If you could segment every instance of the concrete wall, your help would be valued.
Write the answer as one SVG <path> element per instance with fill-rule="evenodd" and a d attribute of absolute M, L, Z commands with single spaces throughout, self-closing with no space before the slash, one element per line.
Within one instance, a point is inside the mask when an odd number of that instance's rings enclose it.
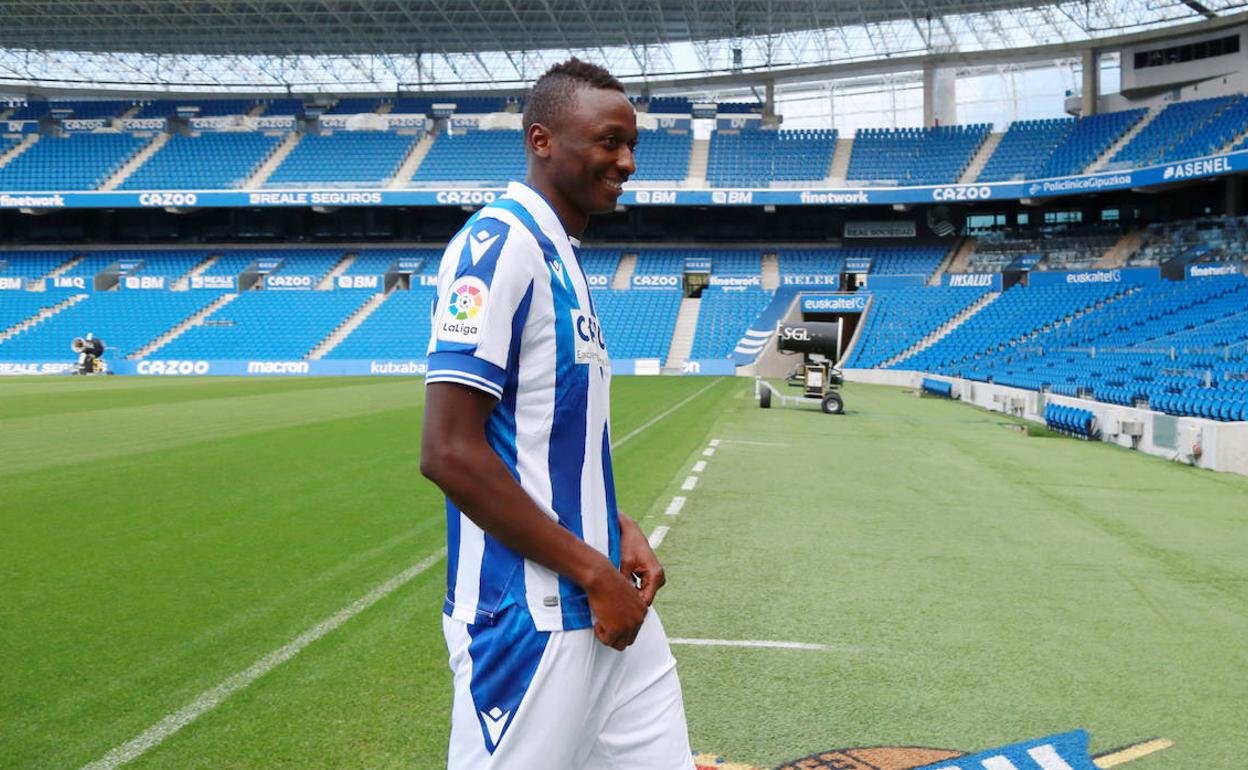
<path fill-rule="evenodd" d="M 1248 475 L 1248 422 L 1229 423 L 1198 418 L 1176 417 L 1152 411 L 974 381 L 909 371 L 848 369 L 843 372 L 847 381 L 917 388 L 924 376 L 953 383 L 955 397 L 985 409 L 1004 413 L 1042 424 L 1044 408 L 1049 402 L 1084 409 L 1094 412 L 1104 442 L 1208 469 Z M 1123 422 L 1142 422 L 1143 436 L 1133 437 L 1122 433 Z"/>
<path fill-rule="evenodd" d="M 1174 101 L 1177 93 L 1184 100 L 1218 96 L 1248 91 L 1248 28 L 1236 28 L 1148 43 L 1120 49 L 1121 63 L 1121 93 L 1102 100 L 1103 108 L 1114 109 L 1148 105 L 1162 100 Z M 1240 49 L 1238 53 L 1193 61 L 1136 69 L 1134 63 L 1136 53 L 1231 36 L 1240 36 Z"/>

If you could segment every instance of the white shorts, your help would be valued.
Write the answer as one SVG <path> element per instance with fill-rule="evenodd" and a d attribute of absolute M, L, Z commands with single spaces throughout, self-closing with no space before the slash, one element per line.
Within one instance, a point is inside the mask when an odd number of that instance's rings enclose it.
<path fill-rule="evenodd" d="M 599 643 L 591 629 L 549 632 L 537 632 L 525 606 L 516 604 L 503 611 L 492 625 L 468 624 L 442 616 L 454 681 L 454 696 L 448 770 L 694 770 L 679 680 L 663 627 L 655 611 L 650 610 L 634 644 L 620 652 Z"/>

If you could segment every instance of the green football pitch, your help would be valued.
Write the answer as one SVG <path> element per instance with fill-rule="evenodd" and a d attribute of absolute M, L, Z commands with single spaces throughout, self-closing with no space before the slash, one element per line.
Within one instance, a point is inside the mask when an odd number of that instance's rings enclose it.
<path fill-rule="evenodd" d="M 888 388 L 850 385 L 844 417 L 797 409 L 758 410 L 746 379 L 620 377 L 614 385 L 613 432 L 620 502 L 650 532 L 667 527 L 659 551 L 670 580 L 657 602 L 679 661 L 694 749 L 762 768 L 835 747 L 887 745 L 944 747 L 970 752 L 1077 728 L 1089 730 L 1094 754 L 1159 735 L 1175 746 L 1124 765 L 1131 770 L 1240 770 L 1248 765 L 1248 479 L 1205 472 L 1102 445 L 1019 433 L 1009 418 Z M 439 619 L 444 582 L 444 516 L 440 494 L 417 473 L 422 383 L 406 379 L 0 379 L 0 768 L 435 768 L 444 763 L 450 690 Z M 740 641 L 797 642 L 806 647 L 742 647 Z"/>

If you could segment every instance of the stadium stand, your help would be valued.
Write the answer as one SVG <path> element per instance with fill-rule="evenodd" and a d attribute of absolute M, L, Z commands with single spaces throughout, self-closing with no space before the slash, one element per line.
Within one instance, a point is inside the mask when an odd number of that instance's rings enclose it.
<path fill-rule="evenodd" d="M 405 357 L 424 358 L 427 353 L 431 328 L 432 306 L 436 298 L 436 290 L 429 287 L 403 291 L 395 291 L 344 340 L 325 356 L 331 359 L 400 358 Z"/>
<path fill-rule="evenodd" d="M 716 130 L 711 137 L 707 179 L 713 186 L 732 187 L 766 187 L 775 182 L 817 181 L 827 177 L 838 134 L 835 130 L 783 130 L 747 128 Z"/>
<path fill-rule="evenodd" d="M 314 183 L 328 185 L 343 184 L 382 185 L 391 179 L 419 137 L 409 134 L 399 134 L 382 131 L 341 131 L 328 134 L 305 134 L 265 183 L 266 188 Z"/>
<path fill-rule="evenodd" d="M 94 292 L 88 298 L 25 330 L 0 345 L 0 360 L 51 360 L 69 358 L 69 345 L 72 339 L 91 333 L 104 340 L 108 348 L 107 358 L 116 359 L 130 355 L 147 343 L 204 307 L 216 297 L 198 293 L 134 291 Z"/>
<path fill-rule="evenodd" d="M 948 243 L 927 243 L 925 244 L 905 244 L 883 245 L 866 247 L 858 246 L 846 247 L 841 250 L 846 259 L 871 259 L 870 275 L 920 275 L 926 278 L 932 275 L 944 259 L 950 247 Z"/>
<path fill-rule="evenodd" d="M 436 264 L 441 257 L 442 251 L 436 249 L 382 248 L 357 249 L 356 258 L 344 273 L 348 275 L 382 275 L 400 260 L 422 266 L 431 261 Z"/>
<path fill-rule="evenodd" d="M 251 99 L 206 99 L 193 102 L 199 107 L 194 117 L 220 117 L 250 114 L 261 102 Z M 183 103 L 179 102 L 178 107 Z"/>
<path fill-rule="evenodd" d="M 47 104 L 48 112 L 55 112 L 69 110 L 69 119 L 107 119 L 119 117 L 134 106 L 134 102 L 125 100 L 50 100 Z"/>
<path fill-rule="evenodd" d="M 1235 95 L 1171 103 L 1160 112 L 1111 159 L 1111 165 L 1118 167 L 1160 164 L 1191 156 L 1183 153 L 1206 154 L 1209 143 L 1221 139 L 1222 144 L 1227 143 L 1248 126 L 1248 108 L 1243 104 L 1244 97 Z"/>
<path fill-rule="evenodd" d="M 104 183 L 150 140 L 123 133 L 98 132 L 60 136 L 44 135 L 33 145 L 0 169 L 0 190 L 13 191 L 55 191 L 92 190 Z"/>
<path fill-rule="evenodd" d="M 274 151 L 283 141 L 282 136 L 272 136 L 257 132 L 206 132 L 198 134 L 173 134 L 165 145 L 124 180 L 119 189 L 125 190 L 206 189 L 224 189 L 240 187 Z"/>
<path fill-rule="evenodd" d="M 583 272 L 588 276 L 613 276 L 617 270 L 621 255 L 620 249 L 603 249 L 587 248 L 579 251 L 578 258 Z"/>
<path fill-rule="evenodd" d="M 441 181 L 460 181 L 504 182 L 524 177 L 527 168 L 524 154 L 522 133 L 516 130 L 475 130 L 440 134 L 435 140 L 413 177 L 412 183 L 433 183 Z"/>
<path fill-rule="evenodd" d="M 284 99 L 276 99 L 265 103 L 265 107 L 261 115 L 266 116 L 281 116 L 288 115 L 295 116 L 303 114 L 304 110 L 304 103 L 302 99 L 294 98 L 288 98 Z"/>
<path fill-rule="evenodd" d="M 895 184 L 923 185 L 953 183 L 957 181 L 991 131 L 990 124 L 974 124 L 923 128 L 887 129 L 861 129 L 855 135 L 847 176 L 850 180 Z"/>
<path fill-rule="evenodd" d="M 777 251 L 778 268 L 782 284 L 787 279 L 816 279 L 811 283 L 837 283 L 844 266 L 844 252 L 839 249 L 823 248 L 801 249 L 786 248 Z"/>
<path fill-rule="evenodd" d="M 31 318 L 45 308 L 53 306 L 62 298 L 61 296 L 27 292 L 6 292 L 0 304 L 0 333 L 19 323 Z M 5 348 L 0 340 L 0 357 L 4 356 Z"/>
<path fill-rule="evenodd" d="M 717 112 L 720 114 L 744 114 L 761 113 L 764 105 L 760 102 L 720 102 L 717 106 Z"/>
<path fill-rule="evenodd" d="M 1029 233 L 992 231 L 978 234 L 976 249 L 969 264 L 968 272 L 995 272 L 1008 269 L 1076 270 L 1089 268 L 1103 257 L 1106 251 L 1116 243 L 1121 234 L 1117 227 L 1082 226 L 1074 229 L 1052 229 Z"/>
<path fill-rule="evenodd" d="M 0 270 L 0 276 L 19 277 L 31 280 L 41 279 L 77 256 L 77 252 L 69 251 L 7 251 L 0 251 L 0 262 L 6 263 Z M 14 296 L 7 295 L 6 300 Z"/>
<path fill-rule="evenodd" d="M 266 290 L 244 292 L 208 317 L 202 325 L 194 326 L 159 350 L 161 357 L 202 359 L 296 360 L 306 355 L 365 302 L 368 297 L 359 292 L 284 291 Z"/>
<path fill-rule="evenodd" d="M 123 273 L 126 275 L 158 276 L 175 279 L 185 274 L 208 257 L 210 252 L 202 250 L 110 250 L 101 252 L 96 252 L 92 255 L 111 260 L 106 263 L 106 267 L 115 263 L 139 263 Z"/>
<path fill-rule="evenodd" d="M 1200 262 L 1227 262 L 1241 260 L 1248 254 L 1248 217 L 1212 217 L 1168 223 L 1154 223 L 1147 227 L 1143 246 L 1127 261 L 1130 266 L 1152 266 L 1178 259 L 1181 263 Z"/>
<path fill-rule="evenodd" d="M 852 368 L 875 368 L 912 347 L 959 313 L 971 306 L 982 297 L 984 290 L 942 287 L 910 287 L 873 292 L 869 309 L 858 334 L 858 340 L 845 365 Z"/>
<path fill-rule="evenodd" d="M 1105 151 L 1146 114 L 1145 108 L 1092 115 L 1086 117 L 1013 122 L 976 180 L 983 182 L 1002 181 L 1021 178 L 1037 179 L 1073 175 L 1083 170 Z"/>
<path fill-rule="evenodd" d="M 665 114 L 688 115 L 692 112 L 692 103 L 687 97 L 651 97 L 647 104 L 647 111 L 656 114 Z"/>
<path fill-rule="evenodd" d="M 756 286 L 740 288 L 730 287 L 708 286 L 702 292 L 696 332 L 689 358 L 694 359 L 730 358 L 734 348 L 754 319 L 770 301 L 773 293 Z"/>
<path fill-rule="evenodd" d="M 693 146 L 693 137 L 690 131 L 664 130 L 641 130 L 639 137 L 637 152 L 637 171 L 630 179 L 645 181 L 649 180 L 682 181 L 688 176 L 690 154 Z"/>
<path fill-rule="evenodd" d="M 613 358 L 651 358 L 666 359 L 682 296 L 682 291 L 670 289 L 638 289 L 626 290 L 600 289 L 593 291 L 593 302 L 601 323 L 609 354 Z"/>

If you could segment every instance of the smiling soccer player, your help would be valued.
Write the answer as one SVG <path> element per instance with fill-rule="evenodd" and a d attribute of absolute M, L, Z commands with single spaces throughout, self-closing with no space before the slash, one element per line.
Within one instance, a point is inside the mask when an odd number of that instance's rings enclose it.
<path fill-rule="evenodd" d="M 430 344 L 421 470 L 447 494 L 448 585 L 443 622 L 455 684 L 448 768 L 455 770 L 569 770 L 583 768 L 693 770 L 682 697 L 673 659 L 659 617 L 649 606 L 666 578 L 640 527 L 616 508 L 609 433 L 610 362 L 607 345 L 577 253 L 590 214 L 612 211 L 635 165 L 636 117 L 620 83 L 603 68 L 574 59 L 552 68 L 536 82 L 527 100 L 523 121 L 528 173 L 524 183 L 512 182 L 506 196 L 476 213 L 449 244 L 441 262 Z"/>

